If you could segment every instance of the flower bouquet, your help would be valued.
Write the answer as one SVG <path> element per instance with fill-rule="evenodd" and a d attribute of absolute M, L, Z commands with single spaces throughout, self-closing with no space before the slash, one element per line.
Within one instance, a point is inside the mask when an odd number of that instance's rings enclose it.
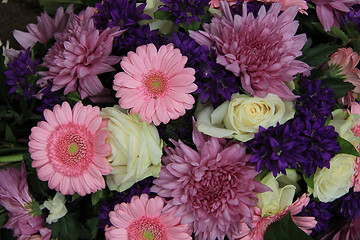
<path fill-rule="evenodd" d="M 0 51 L 0 137 L 0 239 L 66 239 L 175 240 L 196 239 L 200 240 L 231 239 L 252 240 L 319 239 L 360 240 L 360 72 L 358 65 L 360 58 L 360 0 L 264 0 L 260 1 L 210 0 L 105 0 L 101 1 L 78 0 L 68 1 L 40 0 L 44 10 L 35 23 L 28 24 L 26 32 L 14 30 L 13 35 L 23 49 L 14 49 L 5 44 Z"/>

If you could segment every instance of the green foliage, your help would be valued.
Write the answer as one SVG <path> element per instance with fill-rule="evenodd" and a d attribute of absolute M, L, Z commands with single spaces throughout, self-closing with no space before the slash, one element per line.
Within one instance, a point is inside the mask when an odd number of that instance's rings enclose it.
<path fill-rule="evenodd" d="M 57 9 L 60 7 L 66 8 L 68 5 L 73 4 L 74 4 L 74 7 L 79 7 L 79 4 L 81 7 L 82 1 L 80 0 L 39 0 L 39 3 L 46 12 L 51 15 L 55 15 Z"/>
<path fill-rule="evenodd" d="M 308 186 L 313 189 L 314 189 L 314 174 L 310 175 L 310 177 L 306 177 L 305 173 L 304 175 L 303 173 L 303 178 Z"/>
<path fill-rule="evenodd" d="M 97 223 L 98 225 L 98 217 L 94 217 L 89 219 L 88 219 L 85 224 L 85 226 L 88 230 L 90 234 L 89 240 L 91 240 L 96 239 L 98 232 Z"/>
<path fill-rule="evenodd" d="M 352 155 L 358 157 L 360 157 L 360 155 L 358 151 L 350 142 L 343 138 L 339 136 L 337 138 L 337 142 L 338 142 L 341 148 L 341 150 L 337 153 L 342 153 Z"/>
<path fill-rule="evenodd" d="M 329 56 L 333 53 L 336 52 L 339 46 L 334 44 L 327 43 L 323 44 L 319 44 L 315 46 L 311 47 L 312 45 L 312 40 L 313 39 L 309 38 L 308 39 L 302 50 L 303 54 L 303 55 L 297 58 L 299 60 L 307 63 L 308 65 L 313 66 L 319 66 L 330 60 Z"/>
<path fill-rule="evenodd" d="M 280 220 L 270 225 L 268 231 L 265 233 L 264 240 L 312 240 L 312 238 L 299 228 L 296 225 L 292 220 L 290 212 L 287 215 Z"/>
<path fill-rule="evenodd" d="M 52 234 L 51 236 L 52 238 L 56 238 L 59 240 L 69 240 L 86 239 L 90 239 L 91 235 L 87 229 L 78 221 L 76 221 L 70 213 L 67 213 L 64 217 L 59 219 L 56 223 L 53 223 L 47 226 L 48 228 L 52 230 Z"/>
<path fill-rule="evenodd" d="M 102 190 L 98 190 L 98 191 L 92 194 L 91 197 L 91 201 L 93 206 L 97 204 L 104 196 L 103 192 Z"/>
<path fill-rule="evenodd" d="M 156 11 L 154 14 L 154 18 L 157 19 L 162 20 L 166 20 L 175 21 L 175 17 L 168 11 Z"/>

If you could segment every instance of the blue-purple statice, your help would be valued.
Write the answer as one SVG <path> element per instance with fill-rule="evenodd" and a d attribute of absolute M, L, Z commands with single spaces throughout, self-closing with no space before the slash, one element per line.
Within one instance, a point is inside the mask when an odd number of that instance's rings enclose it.
<path fill-rule="evenodd" d="M 321 87 L 321 80 L 311 79 L 305 78 L 307 77 L 302 77 L 299 82 L 300 88 L 299 98 L 297 100 L 296 104 L 296 108 L 301 118 L 307 120 L 311 120 L 315 122 L 319 120 L 325 122 L 328 117 L 332 116 L 332 109 L 336 104 L 335 96 L 332 89 L 327 88 L 329 87 Z"/>
<path fill-rule="evenodd" d="M 279 123 L 274 127 L 272 126 L 266 129 L 260 126 L 259 129 L 259 133 L 256 133 L 253 139 L 245 143 L 250 147 L 255 154 L 250 157 L 249 162 L 256 163 L 256 169 L 259 173 L 264 168 L 270 172 L 276 177 L 278 173 L 286 174 L 285 168 L 290 168 L 294 169 L 297 168 L 297 161 L 304 161 L 303 153 L 307 147 L 305 143 L 306 138 L 293 131 L 289 123 L 281 125 Z"/>
<path fill-rule="evenodd" d="M 49 85 L 36 94 L 36 98 L 38 98 L 40 102 L 40 104 L 34 109 L 39 112 L 43 112 L 46 109 L 50 109 L 51 111 L 56 104 L 60 104 L 66 100 L 66 97 L 64 96 L 62 91 L 60 90 L 53 92 L 51 91 L 52 85 L 51 81 Z"/>
<path fill-rule="evenodd" d="M 328 229 L 330 221 L 333 216 L 333 214 L 329 211 L 330 205 L 329 203 L 317 202 L 313 201 L 302 209 L 302 212 L 299 213 L 299 215 L 304 216 L 313 216 L 317 222 L 316 226 L 312 229 L 311 237 L 312 236 L 313 237 L 319 234 L 320 234 Z"/>
<path fill-rule="evenodd" d="M 107 200 L 103 199 L 99 202 L 99 210 L 98 208 L 99 215 L 98 217 L 99 219 L 97 227 L 104 230 L 105 226 L 108 225 L 109 227 L 112 225 L 109 218 L 109 212 L 114 210 L 115 205 L 122 203 L 129 203 L 134 195 L 140 196 L 142 194 L 147 194 L 151 197 L 154 197 L 154 194 L 150 193 L 150 187 L 153 185 L 152 182 L 154 178 L 153 177 L 149 177 L 136 183 L 129 189 L 125 191 L 121 192 L 118 192 L 114 191 L 111 197 Z"/>
<path fill-rule="evenodd" d="M 204 9 L 206 6 L 210 6 L 209 4 L 210 0 L 162 0 L 163 4 L 163 5 L 160 6 L 159 11 L 165 11 L 169 12 L 174 16 L 175 20 L 175 24 L 177 25 L 182 22 L 186 22 L 187 25 L 190 25 L 191 21 L 195 21 L 200 22 L 200 20 L 198 16 L 203 15 L 204 15 Z"/>
<path fill-rule="evenodd" d="M 37 66 L 39 65 L 40 59 L 32 59 L 30 49 L 29 47 L 25 52 L 20 52 L 19 54 L 13 61 L 8 63 L 9 70 L 5 71 L 4 73 L 7 79 L 6 84 L 10 86 L 8 93 L 11 94 L 19 94 L 24 96 L 26 100 L 30 100 L 33 96 L 35 92 L 36 87 L 35 86 L 35 82 L 33 81 L 37 80 L 31 78 L 36 74 L 37 70 Z"/>
<path fill-rule="evenodd" d="M 216 54 L 214 50 L 209 50 L 208 47 L 199 45 L 198 43 L 187 35 L 180 32 L 177 34 L 173 34 L 173 38 L 172 41 L 175 47 L 180 49 L 182 54 L 189 57 L 185 67 L 190 67 L 195 69 L 195 83 L 199 88 L 194 92 L 200 94 L 200 101 L 203 103 L 211 102 L 214 106 L 218 106 L 226 100 L 230 100 L 232 94 L 240 91 L 239 87 L 236 84 L 236 77 L 232 72 L 228 71 L 221 65 L 216 62 Z"/>
<path fill-rule="evenodd" d="M 341 148 L 337 142 L 337 138 L 338 134 L 333 126 L 325 126 L 323 121 L 319 119 L 314 122 L 306 119 L 304 123 L 300 118 L 296 118 L 292 124 L 292 131 L 303 138 L 303 142 L 306 146 L 305 151 L 301 154 L 303 158 L 298 159 L 298 164 L 299 162 L 301 168 L 304 172 L 307 177 L 311 177 L 311 174 L 315 173 L 317 168 L 321 168 L 325 167 L 330 168 L 330 161 Z"/>
<path fill-rule="evenodd" d="M 255 18 L 258 16 L 258 12 L 262 6 L 265 6 L 266 10 L 268 10 L 270 8 L 271 4 L 265 4 L 262 2 L 257 2 L 257 1 L 245 3 L 241 1 L 237 1 L 237 3 L 230 8 L 232 15 L 238 15 L 242 16 L 243 12 L 243 7 L 246 3 L 247 14 L 248 13 L 252 12 Z"/>

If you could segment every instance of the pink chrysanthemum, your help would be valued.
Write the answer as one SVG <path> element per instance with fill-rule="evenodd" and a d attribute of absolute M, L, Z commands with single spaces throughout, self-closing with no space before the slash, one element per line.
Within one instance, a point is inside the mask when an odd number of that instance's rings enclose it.
<path fill-rule="evenodd" d="M 48 52 L 44 59 L 42 66 L 46 67 L 50 70 L 38 73 L 43 77 L 36 83 L 41 87 L 48 84 L 48 80 L 52 81 L 52 86 L 51 91 L 55 91 L 64 88 L 65 95 L 76 90 L 78 88 L 81 98 L 93 97 L 102 94 L 105 90 L 100 80 L 97 75 L 103 73 L 116 70 L 111 66 L 119 61 L 120 57 L 111 55 L 113 39 L 122 33 L 118 27 L 108 28 L 101 32 L 96 29 L 92 16 L 94 15 L 94 10 L 88 6 L 85 12 L 77 16 L 75 15 L 68 28 L 63 32 L 55 35 L 56 42 Z"/>
<path fill-rule="evenodd" d="M 240 240 L 263 240 L 268 227 L 272 223 L 277 221 L 281 219 L 290 211 L 292 219 L 297 226 L 309 235 L 311 233 L 311 229 L 315 227 L 317 223 L 315 217 L 299 216 L 294 216 L 302 211 L 303 207 L 307 206 L 310 200 L 305 193 L 291 205 L 285 209 L 281 212 L 272 216 L 262 217 L 262 213 L 261 208 L 255 207 L 255 212 L 252 223 L 253 228 L 251 229 L 242 221 L 242 230 L 236 238 Z"/>
<path fill-rule="evenodd" d="M 164 204 L 164 200 L 159 197 L 149 199 L 148 194 L 143 194 L 139 197 L 137 196 L 133 196 L 130 203 L 122 203 L 115 206 L 114 211 L 109 213 L 110 220 L 113 226 L 106 228 L 105 236 L 107 240 L 113 240 L 117 239 L 126 240 L 144 240 L 148 239 L 157 240 L 191 240 L 190 232 L 187 225 L 180 224 L 180 218 L 173 216 L 173 212 L 169 213 L 165 213 L 163 210 Z"/>
<path fill-rule="evenodd" d="M 360 192 L 360 157 L 357 157 L 354 164 L 354 176 L 352 180 L 352 185 L 354 188 L 354 192 Z M 360 116 L 360 104 L 354 101 L 355 102 L 351 102 L 351 114 L 359 114 Z M 354 127 L 352 128 L 352 132 L 353 132 L 355 136 L 360 137 L 360 123 L 359 123 Z M 360 145 L 356 147 L 360 152 Z"/>
<path fill-rule="evenodd" d="M 155 185 L 150 189 L 162 197 L 171 199 L 167 202 L 165 209 L 170 210 L 174 207 L 179 207 L 174 216 L 182 216 L 182 223 L 188 224 L 193 228 L 198 239 L 207 240 L 224 239 L 225 235 L 231 239 L 241 230 L 241 220 L 251 225 L 253 214 L 253 210 L 258 200 L 256 194 L 269 190 L 269 188 L 253 179 L 258 174 L 253 167 L 246 165 L 249 157 L 246 153 L 246 147 L 241 143 L 233 141 L 227 144 L 225 138 L 216 138 L 207 136 L 197 131 L 195 124 L 194 125 L 193 140 L 198 151 L 197 152 L 180 141 L 178 142 L 172 141 L 175 146 L 175 149 L 168 147 L 164 149 L 167 155 L 162 158 L 163 165 L 158 178 L 154 180 Z"/>
<path fill-rule="evenodd" d="M 13 35 L 19 44 L 25 49 L 33 46 L 38 41 L 44 44 L 49 40 L 54 37 L 54 33 L 61 32 L 67 27 L 70 20 L 74 16 L 73 10 L 73 6 L 70 4 L 65 13 L 63 8 L 61 7 L 57 9 L 56 13 L 54 18 L 51 18 L 45 11 L 39 16 L 37 18 L 38 23 L 36 24 L 31 23 L 26 26 L 28 32 L 24 32 L 19 30 L 14 30 Z"/>
<path fill-rule="evenodd" d="M 8 229 L 13 230 L 13 236 L 15 236 L 19 239 L 31 239 L 32 235 L 40 234 L 43 240 L 47 240 L 50 239 L 51 233 L 50 229 L 43 227 L 45 222 L 43 216 L 34 216 L 31 211 L 31 205 L 33 201 L 29 191 L 26 176 L 26 168 L 24 163 L 22 161 L 21 172 L 15 168 L 8 168 L 8 170 L 0 169 L 0 205 L 10 212 L 8 214 L 9 218 L 7 222 L 3 227 Z"/>
<path fill-rule="evenodd" d="M 43 181 L 47 181 L 50 188 L 59 191 L 63 194 L 73 194 L 76 192 L 82 196 L 106 187 L 103 175 L 107 175 L 113 170 L 106 158 L 111 152 L 111 146 L 104 141 L 109 133 L 106 127 L 108 122 L 101 119 L 99 107 L 85 106 L 79 101 L 72 110 L 67 102 L 63 102 L 62 106 L 56 105 L 52 111 L 48 109 L 44 111 L 44 116 L 46 120 L 38 123 L 38 126 L 32 128 L 31 131 L 29 146 L 29 151 L 33 160 L 32 167 L 36 168 L 39 179 Z"/>
<path fill-rule="evenodd" d="M 303 73 L 309 70 L 309 65 L 294 58 L 302 55 L 301 50 L 306 41 L 305 34 L 295 35 L 299 23 L 294 21 L 298 8 L 294 6 L 288 9 L 279 16 L 282 4 L 277 3 L 273 3 L 267 13 L 263 5 L 258 12 L 258 17 L 255 19 L 252 13 L 247 14 L 246 3 L 243 7 L 244 11 L 242 16 L 238 15 L 232 16 L 229 6 L 226 2 L 222 1 L 220 3 L 224 16 L 222 17 L 217 16 L 213 17 L 211 23 L 202 25 L 205 31 L 190 31 L 190 36 L 200 44 L 210 47 L 214 46 L 217 53 L 217 62 L 233 73 L 241 78 L 241 84 L 244 89 L 252 95 L 264 98 L 269 93 L 273 93 L 286 100 L 294 100 L 296 97 L 285 83 L 291 81 L 297 73 Z"/>
<path fill-rule="evenodd" d="M 181 54 L 179 49 L 174 49 L 173 44 L 163 45 L 158 51 L 153 43 L 136 48 L 136 52 L 129 52 L 127 56 L 122 59 L 121 66 L 124 71 L 117 74 L 115 76 L 113 89 L 117 91 L 116 95 L 119 99 L 119 103 L 121 107 L 127 109 L 131 108 L 131 113 L 138 113 L 143 121 L 149 123 L 153 122 L 156 126 L 162 122 L 166 124 L 172 119 L 176 119 L 185 114 L 185 109 L 191 109 L 195 101 L 190 93 L 194 92 L 198 87 L 193 83 L 195 80 L 195 70 L 191 68 L 184 68 L 187 58 Z"/>

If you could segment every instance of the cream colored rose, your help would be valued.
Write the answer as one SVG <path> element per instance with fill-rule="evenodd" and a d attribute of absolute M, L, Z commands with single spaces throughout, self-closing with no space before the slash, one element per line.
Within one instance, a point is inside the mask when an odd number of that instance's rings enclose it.
<path fill-rule="evenodd" d="M 237 93 L 232 95 L 231 102 L 227 101 L 214 110 L 211 106 L 204 107 L 197 115 L 197 127 L 199 131 L 214 137 L 221 137 L 234 138 L 244 142 L 253 138 L 255 133 L 259 132 L 259 126 L 266 128 L 274 126 L 278 123 L 282 124 L 294 117 L 295 112 L 293 102 L 281 100 L 277 95 L 269 94 L 264 98 L 257 97 L 253 97 L 243 94 L 241 95 Z"/>
<path fill-rule="evenodd" d="M 45 201 L 40 207 L 40 209 L 45 209 L 46 207 L 49 211 L 50 212 L 46 219 L 46 222 L 49 224 L 57 222 L 58 220 L 59 219 L 66 215 L 66 214 L 68 211 L 65 205 L 66 200 L 64 195 L 63 195 L 59 192 L 57 192 L 53 199 Z"/>
<path fill-rule="evenodd" d="M 322 202 L 331 202 L 347 193 L 351 186 L 351 181 L 353 177 L 354 173 L 354 168 L 355 156 L 346 154 L 338 154 L 330 160 L 330 167 L 329 169 L 325 167 L 321 169 L 319 167 L 314 176 L 314 187 L 313 191 L 314 197 L 316 197 Z"/>
<path fill-rule="evenodd" d="M 291 170 L 287 169 L 286 171 L 287 175 L 280 174 L 275 178 L 272 172 L 269 172 L 260 182 L 269 187 L 273 191 L 262 192 L 264 193 L 257 194 L 258 198 L 257 206 L 261 209 L 262 216 L 266 217 L 274 215 L 279 213 L 283 211 L 287 207 L 293 203 L 293 199 L 298 186 L 297 181 L 299 179 L 297 174 L 295 170 Z"/>
<path fill-rule="evenodd" d="M 112 151 L 107 158 L 113 170 L 106 178 L 106 183 L 110 190 L 115 190 L 121 192 L 131 187 L 133 184 L 150 176 L 158 177 L 160 171 L 163 142 L 160 138 L 156 127 L 152 124 L 148 125 L 146 122 L 142 122 L 138 114 L 127 114 L 126 110 L 122 109 L 118 106 L 103 108 L 100 113 L 103 119 L 108 119 L 108 128 L 110 133 L 106 141 L 111 145 Z"/>

